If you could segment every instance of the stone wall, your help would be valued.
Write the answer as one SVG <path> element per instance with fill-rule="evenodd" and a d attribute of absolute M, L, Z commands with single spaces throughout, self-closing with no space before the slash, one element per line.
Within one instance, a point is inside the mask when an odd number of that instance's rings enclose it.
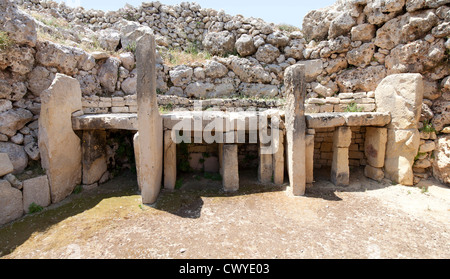
<path fill-rule="evenodd" d="M 319 169 L 323 167 L 331 167 L 333 159 L 333 140 L 335 128 L 325 128 L 321 129 L 315 129 L 314 150 L 314 168 Z M 351 127 L 352 135 L 351 144 L 349 148 L 349 165 L 354 167 L 365 166 L 367 165 L 366 156 L 364 151 L 365 135 L 365 127 Z"/>

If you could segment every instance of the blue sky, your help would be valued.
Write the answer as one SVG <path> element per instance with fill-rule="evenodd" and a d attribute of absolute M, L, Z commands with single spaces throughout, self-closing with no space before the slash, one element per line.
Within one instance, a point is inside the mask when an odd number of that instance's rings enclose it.
<path fill-rule="evenodd" d="M 309 11 L 325 7 L 333 4 L 336 0 L 247 0 L 198 0 L 189 2 L 197 2 L 204 8 L 212 8 L 218 10 L 222 9 L 228 14 L 234 15 L 241 14 L 246 17 L 258 17 L 263 19 L 268 22 L 272 22 L 277 24 L 284 23 L 290 24 L 296 26 L 301 27 L 303 18 Z M 139 6 L 143 2 L 149 2 L 153 0 L 65 0 L 67 4 L 75 3 L 79 2 L 86 9 L 98 9 L 106 11 L 111 10 L 117 10 L 128 3 L 134 6 Z M 162 4 L 172 5 L 181 3 L 184 0 L 159 0 Z M 64 0 L 58 0 L 59 3 Z"/>

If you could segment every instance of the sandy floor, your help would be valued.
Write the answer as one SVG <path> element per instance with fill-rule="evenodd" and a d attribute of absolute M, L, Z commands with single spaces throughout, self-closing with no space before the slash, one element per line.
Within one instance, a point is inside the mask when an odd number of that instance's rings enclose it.
<path fill-rule="evenodd" d="M 285 187 L 265 186 L 255 183 L 256 174 L 246 173 L 241 176 L 241 191 L 230 195 L 221 191 L 221 183 L 202 178 L 196 180 L 192 174 L 184 177 L 183 188 L 174 192 L 163 191 L 155 206 L 142 205 L 133 174 L 125 174 L 94 190 L 72 196 L 63 203 L 51 206 L 41 213 L 27 216 L 13 223 L 0 228 L 0 255 L 4 258 L 222 258 L 258 258 L 262 259 L 309 258 L 450 258 L 450 188 L 440 185 L 434 181 L 427 181 L 416 187 L 408 187 L 379 183 L 363 178 L 360 169 L 352 173 L 351 186 L 344 188 L 336 187 L 327 181 L 326 173 L 317 173 L 318 180 L 305 197 L 291 197 Z"/>

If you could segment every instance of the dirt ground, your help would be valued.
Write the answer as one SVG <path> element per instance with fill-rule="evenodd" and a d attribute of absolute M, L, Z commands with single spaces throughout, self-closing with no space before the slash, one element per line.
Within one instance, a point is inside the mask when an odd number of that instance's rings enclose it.
<path fill-rule="evenodd" d="M 450 258 L 450 189 L 432 180 L 423 182 L 417 187 L 408 187 L 375 182 L 363 177 L 361 169 L 352 172 L 351 184 L 348 188 L 336 187 L 327 181 L 327 170 L 317 172 L 314 187 L 308 190 L 306 197 L 291 197 L 285 187 L 255 184 L 256 174 L 248 172 L 241 174 L 241 188 L 238 193 L 228 194 L 221 191 L 221 182 L 185 174 L 182 188 L 173 192 L 163 191 L 157 203 L 152 206 L 142 205 L 137 186 L 135 175 L 127 173 L 93 190 L 74 195 L 65 201 L 0 228 L 0 258 L 120 258 L 234 259 L 345 258 L 365 259 L 382 258 Z"/>

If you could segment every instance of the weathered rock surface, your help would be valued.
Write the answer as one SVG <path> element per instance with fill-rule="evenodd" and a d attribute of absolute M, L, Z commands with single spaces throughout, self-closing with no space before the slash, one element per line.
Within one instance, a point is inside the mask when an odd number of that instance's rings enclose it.
<path fill-rule="evenodd" d="M 108 58 L 105 62 L 100 68 L 98 74 L 98 79 L 100 83 L 106 90 L 106 91 L 111 93 L 115 92 L 117 80 L 118 78 L 118 72 L 121 61 L 115 58 Z"/>
<path fill-rule="evenodd" d="M 203 41 L 203 45 L 207 51 L 214 55 L 224 55 L 233 52 L 235 45 L 236 40 L 234 36 L 231 32 L 227 31 L 220 32 L 211 32 L 206 35 Z"/>
<path fill-rule="evenodd" d="M 10 173 L 14 171 L 14 168 L 11 162 L 7 153 L 0 153 L 0 177 L 1 177 Z"/>
<path fill-rule="evenodd" d="M 443 135 L 438 138 L 437 143 L 436 149 L 434 152 L 434 157 L 435 159 L 433 163 L 433 174 L 435 178 L 439 180 L 439 181 L 448 185 L 450 184 L 450 135 Z"/>
<path fill-rule="evenodd" d="M 412 167 L 414 163 L 414 159 L 417 154 L 420 143 L 420 134 L 417 129 L 405 130 L 388 129 L 388 140 L 389 144 L 387 144 L 386 152 L 385 167 L 386 177 L 397 183 L 408 186 L 412 186 L 414 178 Z"/>
<path fill-rule="evenodd" d="M 0 180 L 0 225 L 8 223 L 16 219 L 21 217 L 23 215 L 22 192 L 19 190 L 12 187 L 11 186 L 8 181 L 4 180 Z"/>
<path fill-rule="evenodd" d="M 343 71 L 337 78 L 336 81 L 339 87 L 341 92 L 357 92 L 364 91 L 366 92 L 375 90 L 380 82 L 386 75 L 386 69 L 382 66 L 370 66 L 363 69 L 352 69 Z"/>
<path fill-rule="evenodd" d="M 28 157 L 25 151 L 24 150 L 23 146 L 12 143 L 6 142 L 0 142 L 0 153 L 7 153 L 14 168 L 13 174 L 21 173 L 24 169 L 25 170 L 28 164 Z"/>
<path fill-rule="evenodd" d="M 245 34 L 243 34 L 236 42 L 236 49 L 240 56 L 241 55 L 243 57 L 249 56 L 254 54 L 257 50 L 257 49 L 254 44 L 252 36 Z"/>
<path fill-rule="evenodd" d="M 389 21 L 380 28 L 377 32 L 375 43 L 378 47 L 386 49 L 391 49 L 400 44 L 401 44 L 418 39 L 424 35 L 434 27 L 439 19 L 434 13 L 434 10 L 419 11 L 421 12 L 407 13 Z"/>
<path fill-rule="evenodd" d="M 51 192 L 52 203 L 59 202 L 71 194 L 74 188 L 81 183 L 81 143 L 80 138 L 73 132 L 71 117 L 74 112 L 82 110 L 81 97 L 81 90 L 77 80 L 61 74 L 57 74 L 50 88 L 45 91 L 41 94 L 42 105 L 42 109 L 39 122 L 39 146 L 43 168 L 47 171 Z"/>
<path fill-rule="evenodd" d="M 398 129 L 412 129 L 417 128 L 417 124 L 420 118 L 423 96 L 423 82 L 421 74 L 398 74 L 388 76 L 380 83 L 375 92 L 375 96 L 377 105 L 377 111 L 391 113 L 392 120 L 388 127 Z"/>
<path fill-rule="evenodd" d="M 23 128 L 26 124 L 32 120 L 33 114 L 28 110 L 21 108 L 13 109 L 0 113 L 0 133 L 4 134 L 11 137 L 15 135 L 17 131 Z"/>
<path fill-rule="evenodd" d="M 49 206 L 51 204 L 50 191 L 48 180 L 46 175 L 34 178 L 23 181 L 23 210 L 27 213 L 29 213 L 29 206 L 33 203 L 40 206 L 45 207 Z"/>

